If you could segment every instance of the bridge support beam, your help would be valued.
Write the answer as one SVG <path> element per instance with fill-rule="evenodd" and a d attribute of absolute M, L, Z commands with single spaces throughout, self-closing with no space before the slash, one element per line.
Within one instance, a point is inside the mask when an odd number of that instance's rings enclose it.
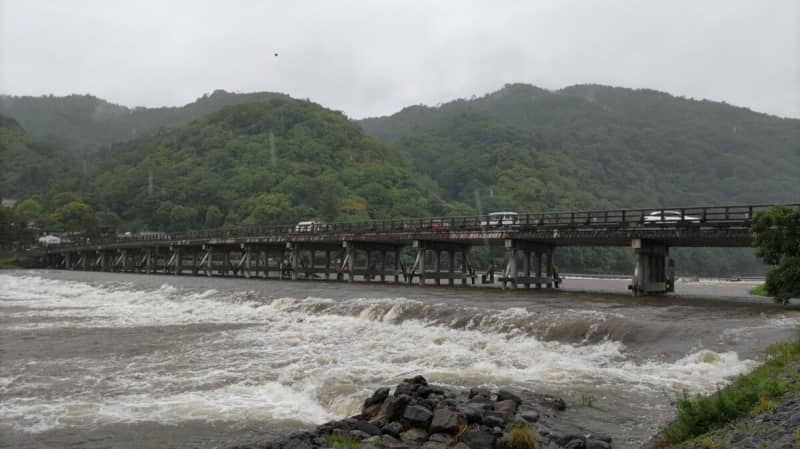
<path fill-rule="evenodd" d="M 507 263 L 503 275 L 500 279 L 504 288 L 517 288 L 520 284 L 526 288 L 533 286 L 539 290 L 544 285 L 548 288 L 559 287 L 561 281 L 554 264 L 554 256 L 555 246 L 531 241 L 508 239 L 505 243 Z M 532 265 L 532 259 L 536 260 Z"/>
<path fill-rule="evenodd" d="M 441 285 L 441 280 L 446 278 L 448 285 L 455 285 L 455 280 L 460 279 L 461 285 L 466 285 L 468 278 L 472 278 L 474 284 L 474 277 L 468 257 L 471 246 L 467 244 L 435 241 L 415 240 L 412 245 L 417 249 L 417 255 L 414 264 L 406 275 L 407 283 L 413 283 L 414 276 L 417 276 L 419 285 L 426 285 L 427 279 L 433 279 L 436 285 Z M 433 270 L 428 271 L 426 260 L 429 254 L 432 259 Z M 447 255 L 443 260 L 448 264 L 444 271 L 442 267 L 443 254 Z M 395 253 L 395 264 L 399 264 L 399 253 Z M 457 255 L 461 263 L 456 263 Z M 457 272 L 456 266 L 461 267 Z"/>
<path fill-rule="evenodd" d="M 347 274 L 347 282 L 353 282 L 358 275 L 365 281 L 379 280 L 385 283 L 387 276 L 394 275 L 395 281 L 399 281 L 399 254 L 402 246 L 394 243 L 368 242 L 345 241 L 340 249 L 342 256 L 342 263 L 338 273 L 338 279 Z M 394 268 L 390 269 L 387 260 L 388 254 L 392 254 L 394 261 Z"/>
<path fill-rule="evenodd" d="M 669 247 L 661 242 L 639 239 L 634 239 L 631 244 L 635 251 L 636 257 L 636 265 L 629 290 L 635 295 L 663 294 L 674 291 L 674 262 L 669 257 Z"/>

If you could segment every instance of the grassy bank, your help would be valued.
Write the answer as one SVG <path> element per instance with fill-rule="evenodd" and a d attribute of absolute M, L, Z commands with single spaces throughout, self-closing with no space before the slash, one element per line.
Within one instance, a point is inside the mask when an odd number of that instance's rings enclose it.
<path fill-rule="evenodd" d="M 749 374 L 741 376 L 727 386 L 710 395 L 690 397 L 686 395 L 677 401 L 677 416 L 654 441 L 653 448 L 673 447 L 686 449 L 724 447 L 722 435 L 729 434 L 732 426 L 741 419 L 770 413 L 776 409 L 776 405 L 794 397 L 800 396 L 800 335 L 795 341 L 771 346 L 767 352 L 767 361 Z"/>
<path fill-rule="evenodd" d="M 767 297 L 768 296 L 769 296 L 766 289 L 766 285 L 767 284 L 763 283 L 756 286 L 749 290 L 749 293 L 754 295 Z"/>

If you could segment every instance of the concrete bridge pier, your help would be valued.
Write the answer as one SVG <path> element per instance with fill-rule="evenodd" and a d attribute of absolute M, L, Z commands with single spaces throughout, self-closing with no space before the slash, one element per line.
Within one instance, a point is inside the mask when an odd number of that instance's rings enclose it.
<path fill-rule="evenodd" d="M 518 288 L 521 283 L 527 290 L 533 285 L 536 289 L 541 289 L 543 285 L 547 288 L 558 287 L 561 281 L 555 269 L 554 262 L 554 257 L 555 246 L 530 241 L 509 239 L 505 241 L 507 263 L 503 275 L 500 279 L 504 288 Z"/>
<path fill-rule="evenodd" d="M 417 250 L 417 255 L 413 266 L 407 276 L 408 282 L 412 284 L 414 276 L 418 276 L 418 285 L 426 285 L 427 279 L 433 279 L 436 285 L 441 285 L 441 280 L 445 279 L 450 286 L 455 285 L 455 280 L 460 280 L 461 285 L 467 285 L 467 279 L 473 277 L 468 255 L 471 246 L 467 244 L 435 241 L 414 240 L 413 245 Z M 426 259 L 429 253 L 432 259 L 433 267 L 432 271 L 426 268 Z M 446 254 L 445 261 L 447 265 L 446 271 L 442 269 L 443 254 Z M 458 255 L 458 264 L 456 261 Z"/>
<path fill-rule="evenodd" d="M 636 259 L 636 265 L 629 290 L 635 295 L 662 294 L 674 291 L 674 262 L 669 257 L 669 247 L 664 243 L 656 241 L 640 239 L 633 239 L 631 245 L 635 249 Z"/>
<path fill-rule="evenodd" d="M 338 243 L 314 242 L 292 242 L 286 245 L 290 250 L 291 279 L 296 280 L 301 274 L 307 279 L 312 279 L 319 278 L 330 279 L 332 274 L 340 280 L 343 269 L 333 264 L 333 254 L 339 253 L 341 260 L 346 259 L 347 248 Z"/>

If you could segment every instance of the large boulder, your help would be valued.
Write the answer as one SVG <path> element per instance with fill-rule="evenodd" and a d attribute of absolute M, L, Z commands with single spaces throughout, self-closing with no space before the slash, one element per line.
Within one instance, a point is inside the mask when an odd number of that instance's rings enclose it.
<path fill-rule="evenodd" d="M 509 420 L 517 413 L 518 403 L 513 400 L 509 399 L 500 401 L 494 403 L 494 409 L 498 414 L 502 415 L 505 420 Z"/>
<path fill-rule="evenodd" d="M 435 410 L 430 426 L 430 433 L 442 433 L 455 434 L 460 430 L 461 426 L 466 425 L 467 419 L 465 415 L 456 411 L 446 408 L 439 408 Z"/>
<path fill-rule="evenodd" d="M 426 429 L 429 427 L 433 414 L 426 408 L 420 405 L 413 405 L 406 407 L 402 418 L 412 427 L 416 427 Z"/>
<path fill-rule="evenodd" d="M 495 434 L 487 430 L 475 429 L 466 432 L 462 438 L 463 442 L 471 449 L 493 449 L 497 438 Z"/>
<path fill-rule="evenodd" d="M 411 397 L 407 395 L 400 395 L 387 398 L 384 404 L 383 414 L 388 422 L 401 420 L 406 408 L 411 401 Z"/>

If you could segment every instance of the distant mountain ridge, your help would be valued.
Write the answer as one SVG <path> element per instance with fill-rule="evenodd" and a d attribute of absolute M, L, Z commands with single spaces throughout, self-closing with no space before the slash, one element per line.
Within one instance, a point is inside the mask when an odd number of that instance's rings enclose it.
<path fill-rule="evenodd" d="M 800 192 L 800 120 L 780 118 L 717 102 L 691 100 L 652 90 L 619 88 L 599 85 L 576 85 L 552 92 L 527 84 L 510 84 L 497 91 L 471 100 L 458 99 L 438 107 L 412 106 L 390 116 L 365 119 L 358 122 L 367 133 L 410 154 L 424 172 L 440 183 L 445 172 L 464 165 L 463 173 L 450 173 L 449 180 L 481 178 L 485 181 L 453 198 L 464 201 L 474 196 L 474 190 L 489 192 L 496 196 L 500 179 L 477 155 L 493 152 L 518 168 L 531 166 L 519 158 L 520 151 L 543 157 L 562 157 L 582 187 L 573 193 L 581 195 L 560 201 L 540 195 L 525 204 L 497 204 L 497 207 L 521 207 L 527 209 L 622 207 L 797 200 Z M 544 182 L 555 178 L 542 171 L 528 175 Z M 460 186 L 445 182 L 442 189 L 454 193 Z"/>
<path fill-rule="evenodd" d="M 246 103 L 261 102 L 276 98 L 288 98 L 285 94 L 266 92 L 244 93 L 232 93 L 217 89 L 212 94 L 203 96 L 191 103 L 177 107 L 146 108 L 142 107 L 130 108 L 109 102 L 91 95 L 47 96 L 34 97 L 0 95 L 0 114 L 13 118 L 36 139 L 44 140 L 85 152 L 109 145 L 114 142 L 125 141 L 136 138 L 161 127 L 171 127 L 185 124 L 204 115 L 217 111 L 227 106 Z"/>

